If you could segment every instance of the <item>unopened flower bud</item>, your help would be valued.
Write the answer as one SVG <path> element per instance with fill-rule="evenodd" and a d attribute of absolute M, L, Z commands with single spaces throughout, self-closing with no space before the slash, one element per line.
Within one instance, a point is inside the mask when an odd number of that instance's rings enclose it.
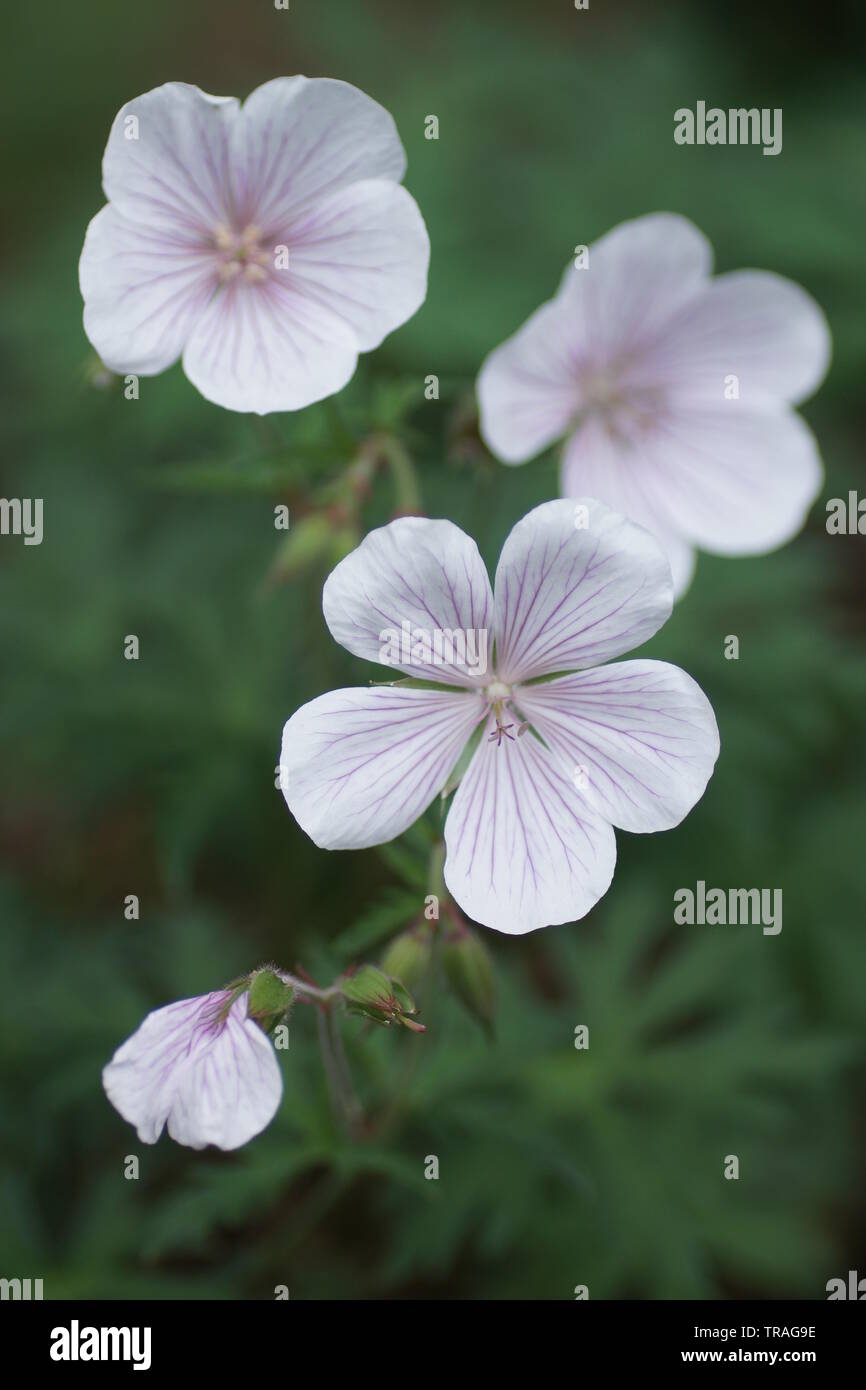
<path fill-rule="evenodd" d="M 352 975 L 345 978 L 339 983 L 349 1011 L 358 1013 L 384 1026 L 389 1026 L 395 1022 L 415 1032 L 423 1032 L 425 1028 L 411 1017 L 417 1012 L 414 1000 L 400 980 L 391 977 L 377 967 L 365 965 Z"/>
<path fill-rule="evenodd" d="M 264 967 L 253 974 L 250 979 L 248 1013 L 267 1032 L 271 1031 L 288 1010 L 293 998 L 292 988 L 270 967 Z"/>
<path fill-rule="evenodd" d="M 328 554 L 329 563 L 334 567 L 361 543 L 361 535 L 358 524 L 351 522 L 333 528 Z"/>
<path fill-rule="evenodd" d="M 335 530 L 332 522 L 324 513 L 312 512 L 298 520 L 291 528 L 276 555 L 270 576 L 271 583 L 293 578 L 317 567 L 325 567 L 330 563 L 335 539 Z"/>
<path fill-rule="evenodd" d="M 395 977 L 406 987 L 413 988 L 427 974 L 432 957 L 432 940 L 429 928 L 425 925 L 411 928 L 394 939 L 389 946 L 382 961 L 382 969 L 387 976 Z"/>
<path fill-rule="evenodd" d="M 444 936 L 442 944 L 442 962 L 448 980 L 454 992 L 470 1013 L 480 1021 L 488 1035 L 492 1035 L 494 1014 L 495 992 L 493 969 L 489 954 L 476 933 L 462 922 L 450 927 Z"/>

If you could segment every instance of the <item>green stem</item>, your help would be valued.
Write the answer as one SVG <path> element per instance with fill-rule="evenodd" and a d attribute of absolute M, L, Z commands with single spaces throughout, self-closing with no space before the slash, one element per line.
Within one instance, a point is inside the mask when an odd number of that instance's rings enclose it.
<path fill-rule="evenodd" d="M 355 1135 L 359 1131 L 363 1117 L 363 1111 L 353 1086 L 336 1009 L 332 1008 L 328 1010 L 331 1041 L 337 1072 L 340 1078 L 341 1090 L 345 1110 L 348 1118 L 350 1132 Z"/>
<path fill-rule="evenodd" d="M 428 866 L 428 892 L 436 896 L 441 906 L 442 902 L 448 898 L 448 893 L 444 879 L 445 846 L 444 839 L 435 841 L 431 849 Z"/>
<path fill-rule="evenodd" d="M 395 496 L 397 505 L 395 511 L 401 515 L 417 515 L 423 512 L 420 487 L 412 458 L 401 442 L 394 435 L 383 435 L 376 440 L 381 457 L 389 468 L 394 485 Z"/>
<path fill-rule="evenodd" d="M 336 398 L 332 396 L 326 399 L 324 403 L 325 409 L 328 416 L 333 442 L 338 449 L 347 452 L 354 452 L 356 444 L 355 438 L 348 426 Z"/>
<path fill-rule="evenodd" d="M 335 1023 L 332 1009 L 325 1005 L 318 1011 L 317 1018 L 318 1037 L 335 1120 L 340 1133 L 349 1137 L 353 1136 L 356 1132 L 361 1113 L 360 1106 L 353 1092 L 341 1040 L 335 1030 Z"/>

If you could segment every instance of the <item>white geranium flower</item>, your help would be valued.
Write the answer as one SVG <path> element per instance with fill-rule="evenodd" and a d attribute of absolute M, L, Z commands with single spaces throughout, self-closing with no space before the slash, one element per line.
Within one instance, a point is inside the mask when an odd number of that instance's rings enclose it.
<path fill-rule="evenodd" d="M 582 917 L 608 889 L 616 860 L 613 826 L 644 833 L 675 826 L 702 795 L 719 752 L 714 712 L 697 684 L 679 668 L 649 659 L 602 665 L 643 643 L 667 620 L 673 604 L 670 567 L 651 534 L 597 502 L 552 501 L 533 510 L 510 532 L 498 561 L 494 594 L 475 543 L 449 521 L 406 516 L 372 533 L 332 572 L 323 589 L 323 615 L 334 638 L 356 656 L 379 662 L 390 641 L 398 669 L 439 688 L 401 684 L 337 690 L 301 707 L 284 726 L 280 767 L 281 787 L 292 814 L 317 845 L 331 849 L 360 848 L 386 842 L 405 831 L 445 787 L 474 731 L 481 735 L 449 809 L 445 827 L 447 887 L 463 911 L 483 925 L 516 934 Z M 459 661 L 461 648 L 494 653 L 490 664 Z M 436 633 L 453 635 L 450 646 L 436 646 Z M 410 635 L 412 645 L 394 642 L 393 633 Z"/>
<path fill-rule="evenodd" d="M 108 203 L 89 225 L 80 264 L 85 332 L 107 366 L 119 373 L 154 375 L 182 356 L 185 374 L 207 399 L 233 410 L 260 413 L 298 409 L 340 390 L 354 374 L 358 353 L 369 351 L 416 312 L 425 297 L 430 244 L 418 206 L 400 183 L 407 163 L 392 117 L 383 107 L 346 82 L 297 76 L 272 80 L 255 90 L 242 107 L 237 99 L 210 96 L 189 84 L 170 82 L 124 105 L 114 121 L 103 160 L 103 184 Z"/>
<path fill-rule="evenodd" d="M 492 452 L 509 464 L 522 463 L 564 437 L 560 487 L 564 496 L 595 496 L 644 525 L 661 540 L 673 568 L 676 593 L 682 593 L 692 576 L 695 546 L 722 555 L 760 554 L 780 546 L 798 532 L 822 484 L 822 469 L 814 438 L 791 406 L 810 396 L 825 375 L 830 351 L 829 332 L 822 311 L 801 287 L 772 273 L 747 270 L 711 278 L 712 249 L 702 234 L 682 216 L 655 214 L 622 224 L 589 249 L 587 268 L 568 267 L 558 293 L 485 360 L 478 381 L 482 434 Z"/>
<path fill-rule="evenodd" d="M 117 1051 L 103 1071 L 103 1085 L 109 1100 L 124 1118 L 136 1127 L 140 1141 L 155 1144 L 166 1124 L 170 1136 L 179 1143 L 199 1150 L 210 1143 L 226 1151 L 240 1147 L 264 1129 L 277 1111 L 282 1093 L 282 1076 L 272 1045 L 264 1032 L 248 1014 L 248 993 L 225 989 L 171 1004 L 149 1013 L 139 1028 Z"/>

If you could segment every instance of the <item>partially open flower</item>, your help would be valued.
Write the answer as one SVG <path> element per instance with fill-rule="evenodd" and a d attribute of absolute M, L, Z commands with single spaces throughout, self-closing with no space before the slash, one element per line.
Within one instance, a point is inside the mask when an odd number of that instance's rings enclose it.
<path fill-rule="evenodd" d="M 340 390 L 352 377 L 359 353 L 371 350 L 418 309 L 425 297 L 430 243 L 417 205 L 400 183 L 407 161 L 390 113 L 352 85 L 331 79 L 278 78 L 259 87 L 245 102 L 208 95 L 192 85 L 172 81 L 125 104 L 114 120 L 103 160 L 103 186 L 109 203 L 90 222 L 80 263 L 85 332 L 107 366 L 116 372 L 154 375 L 182 357 L 185 374 L 207 399 L 235 411 L 264 413 L 298 409 Z"/>
<path fill-rule="evenodd" d="M 282 1076 L 272 1045 L 259 1025 L 249 1015 L 247 990 L 225 989 L 174 1003 L 149 1013 L 137 1031 L 118 1049 L 103 1072 L 103 1086 L 110 1101 L 123 1117 L 136 1127 L 141 1142 L 156 1143 L 165 1124 L 171 1137 L 179 1143 L 199 1150 L 210 1144 L 228 1151 L 246 1143 L 269 1124 L 279 1105 L 282 1093 Z"/>

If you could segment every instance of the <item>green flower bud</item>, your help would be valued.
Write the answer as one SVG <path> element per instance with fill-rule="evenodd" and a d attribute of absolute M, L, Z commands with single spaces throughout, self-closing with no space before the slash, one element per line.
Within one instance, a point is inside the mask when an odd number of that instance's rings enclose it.
<path fill-rule="evenodd" d="M 248 1008 L 249 1016 L 255 1019 L 266 1032 L 270 1031 L 286 1013 L 291 1004 L 293 996 L 292 988 L 270 967 L 265 967 L 250 976 Z"/>
<path fill-rule="evenodd" d="M 383 1026 L 389 1026 L 395 1022 L 415 1032 L 423 1032 L 425 1028 L 411 1017 L 417 1010 L 413 999 L 402 983 L 374 966 L 364 965 L 353 974 L 341 980 L 340 987 L 350 1012 L 358 1013 Z"/>
<path fill-rule="evenodd" d="M 397 978 L 406 987 L 413 988 L 427 974 L 432 958 L 432 939 L 429 929 L 425 926 L 416 926 L 404 932 L 393 940 L 389 946 L 382 961 L 382 969 L 386 975 Z"/>
<path fill-rule="evenodd" d="M 348 523 L 333 530 L 328 553 L 329 563 L 335 567 L 341 560 L 358 546 L 362 538 L 359 527 L 354 523 Z"/>
<path fill-rule="evenodd" d="M 481 1022 L 488 1036 L 492 1036 L 495 1005 L 495 988 L 492 961 L 486 949 L 476 933 L 462 922 L 448 928 L 442 942 L 442 963 L 449 982 L 454 992 L 466 1009 Z"/>
<path fill-rule="evenodd" d="M 323 512 L 312 512 L 298 520 L 291 528 L 276 555 L 270 576 L 271 582 L 286 580 L 318 567 L 323 567 L 330 562 L 335 536 L 334 524 Z"/>

